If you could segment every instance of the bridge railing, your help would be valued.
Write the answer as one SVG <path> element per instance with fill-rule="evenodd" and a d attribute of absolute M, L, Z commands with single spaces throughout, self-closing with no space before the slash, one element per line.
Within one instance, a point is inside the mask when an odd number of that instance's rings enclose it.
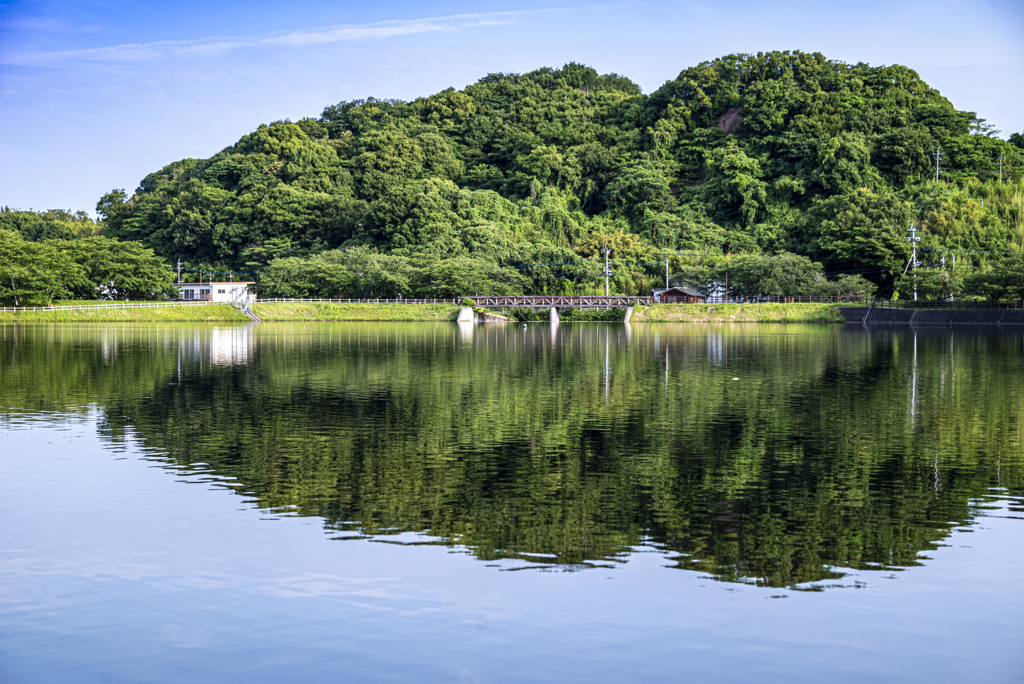
<path fill-rule="evenodd" d="M 653 304 L 653 297 L 635 296 L 602 296 L 580 295 L 540 295 L 536 296 L 516 295 L 472 295 L 465 298 L 474 302 L 477 306 L 488 307 L 525 308 L 554 307 L 577 308 L 581 307 L 596 308 L 611 308 Z"/>

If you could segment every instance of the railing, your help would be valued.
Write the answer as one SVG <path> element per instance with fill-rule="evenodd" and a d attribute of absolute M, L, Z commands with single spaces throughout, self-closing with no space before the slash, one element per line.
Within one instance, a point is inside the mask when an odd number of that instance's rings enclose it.
<path fill-rule="evenodd" d="M 457 304 L 464 299 L 471 299 L 477 307 L 520 307 L 525 308 L 548 307 L 608 307 L 649 306 L 654 303 L 654 297 L 634 296 L 575 296 L 563 295 L 541 296 L 507 295 L 473 296 L 450 299 L 409 299 L 367 298 L 363 299 L 285 298 L 259 299 L 247 302 L 218 302 L 203 300 L 184 300 L 149 302 L 114 302 L 26 307 L 0 307 L 0 312 L 39 311 L 78 311 L 120 309 L 141 309 L 214 305 L 221 304 L 234 306 L 269 303 L 311 303 L 388 304 L 392 303 L 415 304 Z M 773 296 L 752 297 L 709 297 L 705 300 L 707 304 L 809 303 L 849 304 L 891 309 L 982 310 L 987 309 L 1024 309 L 1024 300 L 992 301 L 897 300 L 819 295 Z"/>
<path fill-rule="evenodd" d="M 868 299 L 864 298 L 849 303 L 866 304 L 875 308 L 929 310 L 1003 310 L 1024 309 L 1024 300 L 983 301 L 967 300 L 958 301 L 932 300 L 902 300 Z"/>
<path fill-rule="evenodd" d="M 461 301 L 461 298 L 451 299 L 400 299 L 378 298 L 352 299 L 312 298 L 274 298 L 264 299 L 261 298 L 254 301 L 259 304 L 268 303 L 392 303 L 425 304 L 449 303 L 456 304 Z"/>
<path fill-rule="evenodd" d="M 527 308 L 550 307 L 585 308 L 621 308 L 640 305 L 650 305 L 654 302 L 652 297 L 639 296 L 578 296 L 560 295 L 528 296 L 518 295 L 514 296 L 506 295 L 475 295 L 465 297 L 471 300 L 478 306 L 487 307 L 518 307 Z"/>
<path fill-rule="evenodd" d="M 768 303 L 858 303 L 866 300 L 860 297 L 841 297 L 829 295 L 800 295 L 788 296 L 763 295 L 759 296 L 706 297 L 701 303 L 716 304 L 732 303 L 741 304 Z"/>
<path fill-rule="evenodd" d="M 765 295 L 745 297 L 708 297 L 705 301 L 709 304 L 803 303 L 845 304 L 871 306 L 878 308 L 913 309 L 939 309 L 958 310 L 981 309 L 1024 309 L 1024 300 L 977 301 L 973 300 L 948 301 L 942 300 L 898 300 L 826 295 L 772 296 Z"/>
<path fill-rule="evenodd" d="M 112 302 L 83 304 L 48 306 L 26 307 L 0 307 L 0 312 L 39 311 L 68 311 L 91 310 L 128 309 L 140 309 L 174 307 L 220 304 L 230 304 L 230 302 L 218 302 L 199 300 L 184 300 L 182 301 L 140 302 Z"/>

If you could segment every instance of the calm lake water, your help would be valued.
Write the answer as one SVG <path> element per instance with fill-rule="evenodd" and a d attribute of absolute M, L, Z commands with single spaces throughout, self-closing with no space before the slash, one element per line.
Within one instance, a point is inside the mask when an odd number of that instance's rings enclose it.
<path fill-rule="evenodd" d="M 1024 675 L 1024 330 L 870 329 L 837 326 L 598 324 L 458 326 L 454 324 L 262 324 L 253 326 L 77 324 L 0 326 L 0 682 L 452 681 L 457 682 L 1022 682 Z"/>

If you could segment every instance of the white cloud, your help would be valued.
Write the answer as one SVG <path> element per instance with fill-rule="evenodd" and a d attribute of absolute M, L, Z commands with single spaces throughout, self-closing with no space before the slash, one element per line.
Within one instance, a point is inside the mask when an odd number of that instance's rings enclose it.
<path fill-rule="evenodd" d="M 303 46 L 347 41 L 380 39 L 398 36 L 509 24 L 560 11 L 556 10 L 536 10 L 521 12 L 500 12 L 458 15 L 408 20 L 388 21 L 359 25 L 341 25 L 254 36 L 214 37 L 181 41 L 162 41 L 73 50 L 30 53 L 10 56 L 4 61 L 16 64 L 63 61 L 137 62 L 195 56 L 214 55 L 241 48 L 284 46 Z"/>

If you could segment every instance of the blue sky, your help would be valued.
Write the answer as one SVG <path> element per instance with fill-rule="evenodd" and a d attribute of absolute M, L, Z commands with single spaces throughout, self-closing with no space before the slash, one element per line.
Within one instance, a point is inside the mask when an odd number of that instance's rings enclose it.
<path fill-rule="evenodd" d="M 666 3 L 638 2 L 595 3 L 522 0 L 515 2 L 237 2 L 83 0 L 0 2 L 0 204 L 23 209 L 93 209 L 99 196 L 114 187 L 132 191 L 146 174 L 183 157 L 209 157 L 261 123 L 319 115 L 325 105 L 368 96 L 411 99 L 449 87 L 460 88 L 493 71 L 519 72 L 576 61 L 628 76 L 649 93 L 688 66 L 730 53 L 790 49 L 821 52 L 833 59 L 877 65 L 900 63 L 915 69 L 959 108 L 975 111 L 1007 135 L 1024 130 L 1024 4 L 1002 0 L 830 3 L 789 0 L 772 3 L 722 0 Z"/>

